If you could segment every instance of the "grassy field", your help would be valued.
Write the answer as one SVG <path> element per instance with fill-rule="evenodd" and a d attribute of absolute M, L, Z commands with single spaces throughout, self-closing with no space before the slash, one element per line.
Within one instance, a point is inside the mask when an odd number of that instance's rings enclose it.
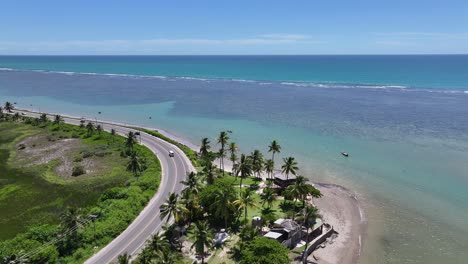
<path fill-rule="evenodd" d="M 0 256 L 10 255 L 21 251 L 27 252 L 56 237 L 60 214 L 68 207 L 80 208 L 80 213 L 84 218 L 91 214 L 101 215 L 95 222 L 96 232 L 89 225 L 80 229 L 80 244 L 70 254 L 58 252 L 56 248 L 45 249 L 38 258 L 46 263 L 54 263 L 60 261 L 67 263 L 80 263 L 93 253 L 94 244 L 101 248 L 122 231 L 138 214 L 157 189 L 160 181 L 160 163 L 150 150 L 142 146 L 135 146 L 136 151 L 146 162 L 147 170 L 137 179 L 125 169 L 129 158 L 121 154 L 124 149 L 124 138 L 106 133 L 87 135 L 86 129 L 66 124 L 54 125 L 50 122 L 46 125 L 35 126 L 16 122 L 0 122 Z M 73 176 L 74 167 L 81 167 L 84 174 Z M 42 236 L 37 236 L 38 231 Z"/>

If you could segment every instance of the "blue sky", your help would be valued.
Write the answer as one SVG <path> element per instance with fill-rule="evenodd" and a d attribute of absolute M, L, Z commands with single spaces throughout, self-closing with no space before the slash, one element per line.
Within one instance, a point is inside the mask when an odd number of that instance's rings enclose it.
<path fill-rule="evenodd" d="M 195 1 L 135 1 L 101 1 L 2 0 L 0 4 L 0 54 L 232 54 L 431 54 L 468 53 L 468 0 L 367 0 L 247 1 L 239 0 Z"/>

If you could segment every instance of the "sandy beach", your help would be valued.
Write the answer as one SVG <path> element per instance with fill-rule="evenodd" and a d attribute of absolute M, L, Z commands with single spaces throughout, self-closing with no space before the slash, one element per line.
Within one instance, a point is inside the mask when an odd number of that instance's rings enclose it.
<path fill-rule="evenodd" d="M 361 203 L 355 193 L 348 189 L 340 185 L 325 183 L 318 183 L 312 182 L 316 188 L 320 190 L 323 195 L 321 198 L 315 199 L 313 201 L 325 223 L 331 225 L 339 234 L 330 238 L 321 245 L 324 246 L 316 250 L 310 255 L 308 259 L 311 263 L 324 264 L 353 264 L 358 263 L 367 226 L 364 212 L 361 206 Z M 225 171 L 232 171 L 232 165 L 230 161 L 225 161 Z M 214 164 L 220 164 L 217 159 Z M 261 176 L 266 179 L 266 174 Z"/>
<path fill-rule="evenodd" d="M 336 263 L 345 264 L 358 263 L 361 251 L 362 241 L 364 237 L 366 228 L 366 222 L 364 214 L 360 206 L 360 203 L 353 192 L 339 185 L 330 184 L 316 183 L 316 187 L 321 191 L 323 197 L 318 199 L 314 199 L 314 202 L 319 209 L 319 212 L 322 216 L 324 222 L 330 224 L 339 233 L 336 237 L 324 243 L 324 247 L 316 250 L 309 256 L 309 260 L 313 263 L 326 264 L 332 264 Z"/>

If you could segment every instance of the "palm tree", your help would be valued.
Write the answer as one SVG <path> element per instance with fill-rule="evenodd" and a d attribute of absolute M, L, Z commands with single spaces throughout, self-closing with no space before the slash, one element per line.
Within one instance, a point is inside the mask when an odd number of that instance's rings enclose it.
<path fill-rule="evenodd" d="M 135 177 L 139 177 L 141 174 L 143 170 L 143 160 L 139 157 L 135 151 L 133 151 L 130 156 L 130 159 L 127 164 L 127 170 L 133 173 Z"/>
<path fill-rule="evenodd" d="M 316 220 L 319 216 L 318 211 L 315 207 L 309 206 L 303 208 L 302 213 L 303 214 L 299 215 L 298 220 L 303 222 L 303 226 L 306 227 L 307 232 L 306 243 L 305 248 L 303 254 L 303 264 L 307 263 L 307 255 L 306 253 L 308 248 L 309 242 L 309 228 L 315 224 Z"/>
<path fill-rule="evenodd" d="M 118 264 L 130 264 L 130 255 L 129 255 L 126 253 L 122 254 L 124 255 L 119 255 L 118 258 Z"/>
<path fill-rule="evenodd" d="M 136 142 L 137 142 L 137 138 L 134 132 L 130 131 L 127 135 L 127 136 L 125 144 L 127 148 L 127 150 L 132 151 L 133 151 L 133 147 Z"/>
<path fill-rule="evenodd" d="M 254 196 L 252 194 L 252 190 L 250 189 L 245 189 L 237 200 L 233 202 L 233 205 L 237 206 L 239 210 L 244 210 L 244 219 L 245 223 L 247 223 L 248 209 L 250 207 L 257 207 Z"/>
<path fill-rule="evenodd" d="M 252 165 L 252 171 L 256 173 L 258 178 L 260 178 L 260 175 L 263 169 L 264 160 L 263 159 L 263 154 L 258 150 L 254 150 L 251 155 Z"/>
<path fill-rule="evenodd" d="M 80 120 L 80 125 L 79 126 L 80 128 L 84 128 L 85 126 L 85 122 L 87 122 L 83 119 Z"/>
<path fill-rule="evenodd" d="M 53 123 L 56 124 L 60 129 L 60 125 L 62 121 L 63 123 L 63 119 L 61 115 L 56 115 L 55 114 Z"/>
<path fill-rule="evenodd" d="M 169 243 L 162 234 L 158 233 L 154 235 L 150 241 L 148 241 L 147 248 L 151 251 L 152 255 L 157 257 L 165 251 L 168 251 L 170 246 Z"/>
<path fill-rule="evenodd" d="M 223 172 L 223 177 L 224 175 L 224 162 L 225 150 L 225 146 L 228 142 L 229 139 L 228 132 L 224 131 L 221 131 L 217 140 L 218 143 L 221 144 L 221 147 L 219 151 L 220 164 L 220 168 Z"/>
<path fill-rule="evenodd" d="M 152 264 L 152 258 L 153 258 L 155 254 L 150 250 L 148 246 L 146 246 L 138 256 L 137 261 L 137 263 L 142 264 Z"/>
<path fill-rule="evenodd" d="M 103 128 L 99 123 L 96 127 L 96 131 L 97 131 L 100 136 L 102 131 L 103 131 Z"/>
<path fill-rule="evenodd" d="M 235 142 L 230 142 L 229 146 L 230 160 L 232 162 L 233 174 L 235 174 L 234 171 L 235 166 L 236 168 L 237 154 L 238 147 L 237 144 Z"/>
<path fill-rule="evenodd" d="M 259 230 L 251 225 L 246 225 L 241 228 L 239 235 L 240 239 L 240 241 L 232 248 L 231 252 L 233 256 L 233 258 L 238 259 L 242 258 L 241 257 L 242 252 L 245 246 L 256 237 L 258 236 L 258 234 Z"/>
<path fill-rule="evenodd" d="M 185 188 L 182 192 L 181 195 L 181 201 L 187 210 L 187 215 L 186 220 L 190 222 L 191 221 L 195 219 L 199 219 L 197 218 L 203 214 L 203 213 L 202 209 L 200 205 L 198 193 L 194 193 L 194 189 Z"/>
<path fill-rule="evenodd" d="M 157 257 L 155 264 L 171 264 L 178 263 L 178 256 L 172 251 L 168 250 L 168 251 L 161 252 L 163 253 Z"/>
<path fill-rule="evenodd" d="M 92 122 L 88 122 L 86 126 L 88 136 L 91 136 L 93 134 L 94 130 L 94 124 Z"/>
<path fill-rule="evenodd" d="M 309 184 L 307 184 L 308 179 L 302 176 L 297 176 L 296 180 L 294 184 L 287 187 L 286 190 L 287 193 L 296 200 L 298 199 L 302 200 L 303 204 L 302 206 L 305 207 L 305 204 L 306 198 L 309 194 L 310 195 L 315 198 L 318 198 L 322 196 L 319 190 L 317 189 L 313 186 Z"/>
<path fill-rule="evenodd" d="M 269 159 L 265 161 L 264 168 L 266 172 L 269 179 L 270 179 L 269 183 L 271 183 L 272 177 L 273 179 L 274 165 L 274 161 L 271 159 Z"/>
<path fill-rule="evenodd" d="M 189 235 L 194 241 L 193 246 L 192 244 L 191 248 L 195 248 L 196 253 L 201 256 L 202 263 L 204 263 L 205 255 L 206 250 L 205 249 L 210 247 L 212 243 L 213 238 L 213 234 L 210 230 L 207 222 L 205 221 L 200 221 L 193 224 L 192 225 L 189 231 Z"/>
<path fill-rule="evenodd" d="M 12 103 L 7 101 L 4 106 L 4 110 L 8 112 L 9 113 L 11 113 L 14 109 L 14 105 Z"/>
<path fill-rule="evenodd" d="M 112 144 L 113 144 L 115 139 L 116 131 L 113 127 L 110 131 L 110 133 L 112 140 Z"/>
<path fill-rule="evenodd" d="M 187 174 L 186 179 L 185 181 L 184 181 L 179 182 L 187 187 L 182 191 L 188 191 L 191 193 L 195 194 L 199 193 L 201 186 L 198 176 L 195 172 L 191 172 Z"/>
<path fill-rule="evenodd" d="M 178 194 L 172 192 L 166 200 L 165 203 L 160 206 L 161 215 L 161 219 L 162 219 L 166 218 L 166 222 L 168 222 L 171 216 L 172 217 L 173 217 L 176 223 L 178 223 L 182 221 L 188 211 L 182 203 L 180 203 Z"/>
<path fill-rule="evenodd" d="M 40 115 L 39 119 L 41 123 L 47 123 L 49 121 L 47 115 L 44 113 Z"/>
<path fill-rule="evenodd" d="M 67 233 L 68 235 L 67 239 L 68 239 L 72 241 L 76 239 L 77 232 L 79 228 L 83 227 L 83 220 L 81 214 L 80 215 L 81 210 L 74 207 L 67 207 L 66 209 L 60 216 L 61 224 L 60 222 L 61 232 L 63 234 Z"/>
<path fill-rule="evenodd" d="M 233 202 L 235 198 L 235 194 L 232 193 L 220 188 L 216 190 L 214 196 L 214 200 L 209 209 L 211 209 L 210 210 L 212 214 L 222 216 L 224 219 L 225 225 L 226 230 L 228 226 L 228 220 L 234 210 Z"/>
<path fill-rule="evenodd" d="M 73 207 L 67 207 L 64 212 L 60 215 L 61 222 L 61 226 L 67 229 L 82 225 L 82 218 L 80 214 L 80 209 Z"/>
<path fill-rule="evenodd" d="M 272 188 L 266 188 L 262 191 L 264 192 L 261 195 L 261 200 L 263 201 L 262 205 L 263 207 L 266 203 L 268 206 L 268 208 L 271 208 L 273 203 L 275 202 L 277 198 Z"/>
<path fill-rule="evenodd" d="M 291 174 L 296 175 L 296 171 L 298 170 L 298 163 L 296 162 L 294 157 L 286 157 L 288 158 L 283 158 L 283 161 L 284 163 L 281 168 L 282 168 L 282 173 L 285 173 L 286 175 L 287 181 L 290 173 Z"/>
<path fill-rule="evenodd" d="M 274 160 L 275 153 L 280 153 L 281 149 L 281 147 L 277 141 L 275 140 L 274 140 L 270 143 L 268 152 L 272 152 L 272 158 L 273 162 Z"/>
<path fill-rule="evenodd" d="M 226 150 L 225 150 L 222 148 L 220 148 L 217 153 L 216 153 L 220 163 L 220 167 L 219 167 L 222 171 L 224 177 L 224 159 L 226 156 Z"/>
<path fill-rule="evenodd" d="M 243 179 L 251 174 L 252 170 L 252 164 L 251 159 L 244 154 L 241 154 L 241 156 L 238 164 L 237 165 L 237 173 L 240 173 L 240 182 L 239 187 L 241 191 L 242 188 L 242 183 Z"/>
<path fill-rule="evenodd" d="M 211 185 L 212 184 L 214 183 L 215 174 L 215 167 L 211 161 L 209 160 L 207 160 L 205 165 L 203 168 L 203 173 L 206 179 L 206 182 Z"/>
<path fill-rule="evenodd" d="M 209 156 L 210 148 L 211 150 L 210 142 L 208 138 L 203 138 L 201 142 L 200 152 L 202 160 L 208 157 Z"/>
<path fill-rule="evenodd" d="M 17 112 L 13 115 L 12 120 L 14 121 L 18 121 L 20 118 L 20 114 Z"/>

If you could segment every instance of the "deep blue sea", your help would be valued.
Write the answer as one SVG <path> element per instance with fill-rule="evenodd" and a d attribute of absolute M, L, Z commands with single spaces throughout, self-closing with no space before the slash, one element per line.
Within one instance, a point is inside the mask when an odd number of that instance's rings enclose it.
<path fill-rule="evenodd" d="M 213 143 L 219 130 L 233 130 L 232 138 L 240 145 L 241 151 L 249 153 L 256 147 L 265 152 L 268 143 L 273 139 L 279 140 L 283 149 L 281 156 L 294 155 L 299 161 L 302 174 L 316 181 L 340 183 L 357 192 L 359 198 L 364 201 L 369 226 L 368 237 L 364 242 L 363 256 L 367 263 L 465 263 L 468 255 L 468 55 L 434 55 L 430 56 L 0 56 L 0 101 L 10 100 L 18 103 L 18 107 L 94 118 L 101 111 L 99 118 L 132 124 L 162 128 L 197 143 L 203 136 L 209 136 Z M 339 151 L 348 151 L 351 155 L 349 159 L 342 158 Z"/>

